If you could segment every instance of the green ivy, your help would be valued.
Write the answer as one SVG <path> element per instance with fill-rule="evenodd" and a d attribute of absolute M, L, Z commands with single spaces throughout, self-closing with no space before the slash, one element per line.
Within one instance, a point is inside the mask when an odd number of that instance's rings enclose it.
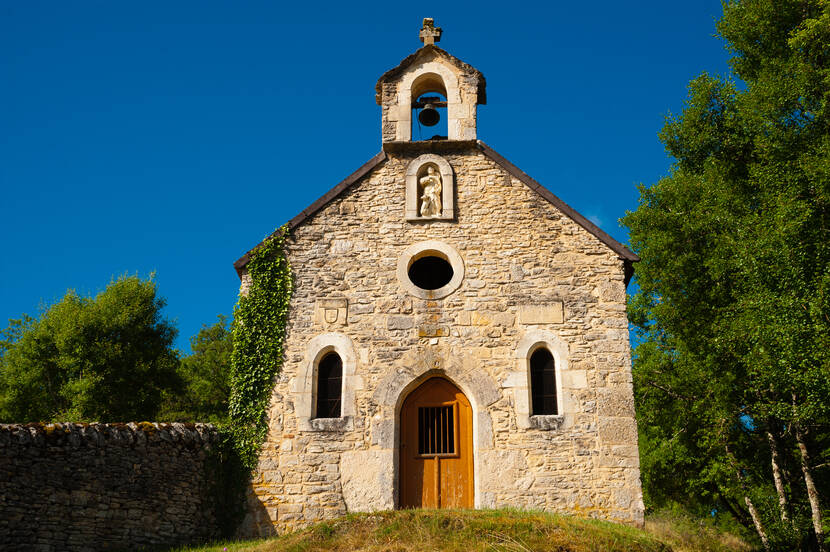
<path fill-rule="evenodd" d="M 291 269 L 284 250 L 288 232 L 287 226 L 283 226 L 253 251 L 247 266 L 251 284 L 246 295 L 241 295 L 234 311 L 229 408 L 230 427 L 235 447 L 243 466 L 252 471 L 256 466 L 261 446 L 267 434 L 266 410 L 270 400 L 274 380 L 282 365 L 284 353 L 284 339 L 292 287 Z"/>

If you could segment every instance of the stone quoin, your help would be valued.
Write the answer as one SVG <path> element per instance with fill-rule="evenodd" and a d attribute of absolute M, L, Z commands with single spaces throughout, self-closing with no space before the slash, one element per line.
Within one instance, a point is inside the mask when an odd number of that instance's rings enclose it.
<path fill-rule="evenodd" d="M 271 534 L 352 512 L 413 506 L 494 508 L 511 507 L 570 513 L 640 525 L 643 515 L 626 307 L 626 285 L 639 258 L 477 138 L 477 108 L 486 102 L 484 75 L 435 45 L 443 33 L 427 18 L 419 34 L 424 45 L 378 79 L 375 98 L 381 107 L 382 151 L 290 222 L 286 252 L 294 277 L 282 370 L 275 380 L 267 414 L 269 430 L 253 480 L 244 534 Z M 433 108 L 441 117 L 434 136 L 424 140 L 419 113 Z M 243 295 L 250 283 L 246 255 L 235 263 Z"/>

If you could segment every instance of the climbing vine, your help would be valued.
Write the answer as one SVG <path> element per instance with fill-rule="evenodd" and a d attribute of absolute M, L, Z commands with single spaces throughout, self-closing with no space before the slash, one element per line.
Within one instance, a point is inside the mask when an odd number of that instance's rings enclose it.
<path fill-rule="evenodd" d="M 274 378 L 280 371 L 284 353 L 284 341 L 292 284 L 291 270 L 284 249 L 289 229 L 284 226 L 253 251 L 246 267 L 250 278 L 250 286 L 246 294 L 241 295 L 234 311 L 229 408 L 230 429 L 233 437 L 233 442 L 243 466 L 252 471 L 256 466 L 261 445 L 265 439 L 267 431 L 266 411 L 270 399 Z"/>

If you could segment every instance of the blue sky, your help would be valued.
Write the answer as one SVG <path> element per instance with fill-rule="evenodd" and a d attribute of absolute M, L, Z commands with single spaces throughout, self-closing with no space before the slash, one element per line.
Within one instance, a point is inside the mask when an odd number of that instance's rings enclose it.
<path fill-rule="evenodd" d="M 655 183 L 671 166 L 657 135 L 665 114 L 681 110 L 688 81 L 702 72 L 726 75 L 728 54 L 714 35 L 720 0 L 623 2 L 602 0 L 594 2 L 438 3 L 427 9 L 423 3 L 292 3 L 291 8 L 275 2 L 2 2 L 0 8 L 0 215 L 3 255 L 0 261 L 0 324 L 60 299 L 68 289 L 94 295 L 120 274 L 155 274 L 161 294 L 167 298 L 166 316 L 180 327 L 179 347 L 188 350 L 188 338 L 220 314 L 231 314 L 239 285 L 231 263 L 266 236 L 332 187 L 380 150 L 380 109 L 373 99 L 377 77 L 422 45 L 417 35 L 423 17 L 432 17 L 445 32 L 439 46 L 481 70 L 487 79 L 487 105 L 479 107 L 478 137 L 620 241 L 628 242 L 616 219 L 637 206 L 637 183 Z"/>

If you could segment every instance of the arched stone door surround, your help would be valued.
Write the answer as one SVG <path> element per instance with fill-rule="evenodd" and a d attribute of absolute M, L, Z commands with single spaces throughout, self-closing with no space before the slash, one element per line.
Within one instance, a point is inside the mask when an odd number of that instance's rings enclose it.
<path fill-rule="evenodd" d="M 407 354 L 377 385 L 373 397 L 380 410 L 373 418 L 371 424 L 371 444 L 390 452 L 394 463 L 394 503 L 399 505 L 398 484 L 399 475 L 398 452 L 400 436 L 400 413 L 405 399 L 412 390 L 431 377 L 440 376 L 447 379 L 461 390 L 470 402 L 473 412 L 474 507 L 479 508 L 495 507 L 495 500 L 491 493 L 482 493 L 480 477 L 482 455 L 492 454 L 494 445 L 492 421 L 490 413 L 490 406 L 501 398 L 501 392 L 493 379 L 473 363 L 462 363 L 448 348 L 436 347 L 418 347 Z"/>

